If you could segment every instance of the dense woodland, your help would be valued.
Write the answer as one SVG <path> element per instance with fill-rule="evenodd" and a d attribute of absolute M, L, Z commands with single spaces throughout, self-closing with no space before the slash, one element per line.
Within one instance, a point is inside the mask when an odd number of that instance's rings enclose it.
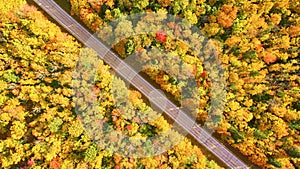
<path fill-rule="evenodd" d="M 139 35 L 127 38 L 112 46 L 121 56 L 125 57 L 135 52 L 139 52 L 141 60 L 150 64 L 145 67 L 144 71 L 166 91 L 172 94 L 179 100 L 181 92 L 180 88 L 188 83 L 183 79 L 177 79 L 164 71 L 158 70 L 156 65 L 163 64 L 174 65 L 167 59 L 152 58 L 157 55 L 147 50 L 150 44 L 164 50 L 175 52 L 194 73 L 199 87 L 200 103 L 197 112 L 197 117 L 200 122 L 215 118 L 221 120 L 217 130 L 221 137 L 247 157 L 254 163 L 265 168 L 299 168 L 300 147 L 299 142 L 299 133 L 300 119 L 299 106 L 300 90 L 299 85 L 300 81 L 299 48 L 300 22 L 299 18 L 300 6 L 299 1 L 264 1 L 232 1 L 228 0 L 216 1 L 181 0 L 155 1 L 148 0 L 140 1 L 115 1 L 109 0 L 105 1 L 89 0 L 82 1 L 70 0 L 72 7 L 72 14 L 77 16 L 89 27 L 96 32 L 111 22 L 123 16 L 144 12 L 168 13 L 185 19 L 199 28 L 205 36 L 209 38 L 215 46 L 215 53 L 220 59 L 225 70 L 227 92 L 225 109 L 222 117 L 211 116 L 208 112 L 211 93 L 210 85 L 212 76 L 205 69 L 201 60 L 193 54 L 193 50 L 187 44 L 168 35 L 174 35 L 185 38 L 193 36 L 191 32 L 185 32 L 182 25 L 168 23 L 171 32 L 167 32 L 165 38 L 158 37 L 157 34 Z M 140 25 L 132 22 L 123 22 L 121 26 L 139 32 Z M 124 30 L 117 27 L 110 30 L 114 36 L 124 33 Z M 170 72 L 175 75 L 179 73 L 180 67 L 176 67 Z M 100 36 L 104 41 L 110 38 L 102 35 L 100 30 Z M 134 24 L 139 25 L 134 28 Z"/>
<path fill-rule="evenodd" d="M 221 138 L 261 168 L 300 168 L 300 48 L 300 2 L 293 0 L 270 1 L 264 0 L 249 1 L 159 0 L 123 0 L 119 1 L 107 0 L 70 0 L 72 15 L 78 17 L 94 32 L 100 31 L 99 37 L 123 58 L 134 54 L 141 63 L 146 74 L 182 104 L 191 103 L 198 105 L 195 111 L 199 125 L 209 120 L 208 128 L 214 126 Z M 148 139 L 167 131 L 172 126 L 165 118 L 153 110 L 138 91 L 126 88 L 125 82 L 114 74 L 110 66 L 101 61 L 97 65 L 94 83 L 90 87 L 90 69 L 94 64 L 95 52 L 86 48 L 73 37 L 49 20 L 34 6 L 30 5 L 24 0 L 9 1 L 0 0 L 0 164 L 1 168 L 143 168 L 221 168 L 217 163 L 207 159 L 200 149 L 174 130 L 170 130 L 169 137 L 181 139 L 180 143 L 161 155 L 145 158 L 123 157 L 99 146 L 95 141 L 103 136 L 99 134 L 91 136 L 88 124 L 107 123 L 106 128 L 124 133 L 130 137 L 145 138 L 143 144 L 151 150 Z M 191 32 L 184 30 L 186 26 L 170 22 L 165 25 L 172 30 L 146 34 L 139 34 L 121 39 L 115 39 L 119 35 L 124 35 L 128 29 L 139 32 L 141 28 L 132 26 L 152 18 L 142 17 L 135 23 L 128 21 L 120 22 L 118 26 L 127 30 L 107 26 L 112 22 L 121 17 L 142 12 L 155 12 L 161 14 L 169 14 L 185 19 L 202 31 L 203 35 L 195 35 Z M 224 71 L 226 96 L 223 115 L 209 114 L 213 92 L 211 88 L 215 74 L 204 65 L 206 58 L 202 59 L 196 56 L 196 52 L 189 45 L 188 41 L 198 46 L 202 44 L 202 36 L 208 39 L 215 49 L 211 54 L 218 58 Z M 186 72 L 192 72 L 196 85 L 198 98 L 194 100 L 186 98 L 182 100 L 182 86 L 189 85 L 189 79 L 181 76 Z M 148 48 L 154 47 L 171 52 L 183 61 L 180 65 L 174 63 L 167 54 L 156 53 Z M 122 105 L 127 105 L 125 110 L 116 104 L 115 92 L 129 97 Z M 96 100 L 99 113 L 88 111 Z M 91 89 L 96 96 L 84 95 L 85 91 Z M 79 67 L 81 71 L 74 80 L 74 71 Z M 161 65 L 168 65 L 168 72 L 159 69 Z M 181 41 L 174 37 L 187 38 L 187 42 Z M 109 141 L 115 142 L 115 137 L 111 137 Z M 79 114 L 77 112 L 92 112 Z"/>
<path fill-rule="evenodd" d="M 127 136 L 144 138 L 146 147 L 148 138 L 161 133 L 170 128 L 170 124 L 162 116 L 155 113 L 141 98 L 141 94 L 137 91 L 127 89 L 124 82 L 110 73 L 112 68 L 100 61 L 98 65 L 97 76 L 92 88 L 95 94 L 102 99 L 99 103 L 100 114 L 77 114 L 75 108 L 75 103 L 82 102 L 89 103 L 92 99 L 87 97 L 82 100 L 74 98 L 72 86 L 80 85 L 81 89 L 86 89 L 83 78 L 72 78 L 78 59 L 82 59 L 85 66 L 93 63 L 86 58 L 78 58 L 84 55 L 91 58 L 97 54 L 89 49 L 84 48 L 76 40 L 47 19 L 35 6 L 28 5 L 25 1 L 10 1 L 2 0 L 0 12 L 1 23 L 0 28 L 0 52 L 0 164 L 1 168 L 50 168 L 54 169 L 63 168 L 116 168 L 182 168 L 186 167 L 199 168 L 222 168 L 213 161 L 208 160 L 197 146 L 191 144 L 191 141 L 172 130 L 168 133 L 170 137 L 181 138 L 179 143 L 163 154 L 145 158 L 124 157 L 114 153 L 96 144 L 95 139 L 89 135 L 89 130 L 85 130 L 85 123 L 91 123 L 106 122 L 109 128 L 124 132 Z M 123 115 L 115 104 L 111 91 L 113 83 L 128 95 L 131 114 Z M 156 121 L 147 120 L 148 116 L 132 119 L 135 115 L 134 112 L 143 112 L 144 110 L 156 117 Z M 81 72 L 83 77 L 89 76 L 84 74 L 90 72 Z M 109 141 L 114 142 L 115 137 L 111 137 Z M 79 107 L 78 110 L 84 110 L 84 107 Z M 144 123 L 138 123 L 142 119 Z M 149 149 L 153 148 L 148 144 Z"/>

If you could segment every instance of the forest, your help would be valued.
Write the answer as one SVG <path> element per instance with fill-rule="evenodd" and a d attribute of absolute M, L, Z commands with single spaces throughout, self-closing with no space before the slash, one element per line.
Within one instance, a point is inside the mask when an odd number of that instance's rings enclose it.
<path fill-rule="evenodd" d="M 262 168 L 273 169 L 277 168 L 296 169 L 300 167 L 300 2 L 296 0 L 255 0 L 251 1 L 215 0 L 83 0 L 69 0 L 71 15 L 78 18 L 94 33 L 124 60 L 133 56 L 142 66 L 142 71 L 164 91 L 172 96 L 182 105 L 197 105 L 193 112 L 199 125 L 205 124 L 209 128 L 214 128 L 217 135 L 233 149 L 237 150 L 254 164 Z M 95 63 L 94 58 L 98 56 L 94 51 L 86 47 L 58 25 L 49 19 L 41 9 L 25 0 L 8 1 L 0 0 L 0 168 L 54 168 L 100 168 L 107 169 L 136 168 L 140 169 L 155 168 L 224 168 L 219 163 L 209 157 L 201 147 L 196 145 L 187 137 L 172 129 L 172 123 L 164 116 L 152 108 L 140 92 L 132 88 L 128 88 L 127 83 L 116 75 L 110 66 L 103 61 Z M 113 153 L 115 141 L 124 146 L 128 144 L 144 145 L 150 152 L 154 151 L 149 142 L 153 137 L 167 132 L 167 137 L 175 138 L 164 144 L 172 145 L 174 140 L 180 140 L 177 144 L 159 155 L 140 158 L 136 158 Z M 209 113 L 213 98 L 219 98 L 221 94 L 216 78 L 219 74 L 214 71 L 217 66 L 223 69 L 226 94 L 222 114 Z M 104 136 L 99 133 L 91 133 L 87 128 L 95 130 L 93 124 L 103 125 L 103 132 L 114 130 L 122 133 L 131 138 L 142 138 L 139 143 L 126 139 L 116 140 L 117 136 L 105 137 L 106 141 L 100 147 L 94 139 L 103 140 Z M 143 15 L 132 20 L 122 20 L 123 17 L 147 12 L 172 15 L 187 20 L 189 24 L 180 24 L 160 18 L 152 18 Z M 214 56 L 219 60 L 212 62 L 209 57 L 197 58 L 197 49 L 205 52 L 206 46 L 201 46 L 206 39 L 215 49 L 208 52 L 209 56 Z M 145 34 L 131 33 L 127 32 L 140 32 L 148 27 L 145 23 L 157 24 L 164 21 L 168 31 L 158 26 L 154 28 L 162 31 Z M 92 86 L 89 67 L 97 66 Z M 201 35 L 190 31 L 189 23 L 201 31 Z M 169 52 L 171 54 L 150 50 L 154 48 Z M 189 72 L 196 85 L 190 85 Z M 192 99 L 183 95 L 187 93 L 198 99 Z M 93 95 L 84 95 L 89 90 L 93 91 Z M 115 93 L 129 98 L 116 97 Z M 130 153 L 126 150 L 121 150 L 123 154 Z M 74 74 L 78 69 L 82 70 L 78 74 Z M 173 56 L 177 56 L 181 61 L 176 60 Z M 188 45 L 195 45 L 196 49 Z M 197 92 L 192 93 L 194 87 Z M 118 21 L 116 25 L 110 24 Z"/>

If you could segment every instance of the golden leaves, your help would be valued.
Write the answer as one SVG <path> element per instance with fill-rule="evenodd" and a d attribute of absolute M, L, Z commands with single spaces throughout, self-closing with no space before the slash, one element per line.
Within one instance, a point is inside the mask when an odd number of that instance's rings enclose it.
<path fill-rule="evenodd" d="M 22 138 L 23 137 L 25 133 L 27 128 L 25 123 L 23 123 L 19 121 L 13 121 L 12 124 L 11 129 L 10 127 L 11 132 L 11 136 L 12 138 L 17 140 Z"/>
<path fill-rule="evenodd" d="M 54 94 L 49 96 L 48 97 L 52 103 L 63 106 L 64 107 L 68 107 L 69 103 L 70 105 L 70 100 L 62 95 L 58 94 Z"/>
<path fill-rule="evenodd" d="M 276 24 L 276 25 L 280 23 L 281 19 L 281 14 L 271 14 L 271 16 L 270 20 L 275 24 Z"/>
<path fill-rule="evenodd" d="M 74 137 L 79 137 L 83 132 L 83 127 L 81 123 L 77 121 L 73 121 L 68 128 L 68 132 Z"/>

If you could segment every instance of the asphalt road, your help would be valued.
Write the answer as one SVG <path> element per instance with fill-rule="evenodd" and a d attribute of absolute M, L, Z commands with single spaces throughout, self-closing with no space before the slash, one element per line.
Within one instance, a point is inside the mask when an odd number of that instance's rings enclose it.
<path fill-rule="evenodd" d="M 71 34 L 88 47 L 89 47 L 96 51 L 101 59 L 102 59 L 114 69 L 119 74 L 136 88 L 150 100 L 159 108 L 163 111 L 169 116 L 176 122 L 192 136 L 202 145 L 214 154 L 230 168 L 237 169 L 241 169 L 250 168 L 223 145 L 214 138 L 206 131 L 198 125 L 188 116 L 180 109 L 162 94 L 158 92 L 155 88 L 134 70 L 128 65 L 124 62 L 114 53 L 107 47 L 90 33 L 58 5 L 52 0 L 34 0 L 37 5 L 38 5 Z M 153 97 L 153 92 L 155 92 L 155 98 L 149 96 L 151 92 Z M 165 105 L 160 105 L 163 103 Z"/>

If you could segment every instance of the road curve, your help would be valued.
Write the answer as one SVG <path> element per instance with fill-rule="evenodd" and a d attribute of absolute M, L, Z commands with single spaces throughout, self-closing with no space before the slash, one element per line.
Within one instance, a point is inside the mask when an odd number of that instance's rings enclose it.
<path fill-rule="evenodd" d="M 220 143 L 201 127 L 198 125 L 179 108 L 168 99 L 162 94 L 156 90 L 153 86 L 137 73 L 128 65 L 124 62 L 114 53 L 107 47 L 90 33 L 58 5 L 52 0 L 34 0 L 37 5 L 38 5 L 45 11 L 62 26 L 80 41 L 88 47 L 89 47 L 96 51 L 101 59 L 102 59 L 114 69 L 118 73 L 125 79 L 138 89 L 141 92 L 159 108 L 163 111 L 169 116 L 183 128 L 201 144 L 214 154 L 230 168 L 235 169 L 243 169 L 250 168 L 243 162 L 238 158 L 223 145 Z M 155 98 L 150 97 L 150 93 L 154 94 L 152 93 L 155 92 Z M 165 105 L 161 105 L 162 102 Z"/>

